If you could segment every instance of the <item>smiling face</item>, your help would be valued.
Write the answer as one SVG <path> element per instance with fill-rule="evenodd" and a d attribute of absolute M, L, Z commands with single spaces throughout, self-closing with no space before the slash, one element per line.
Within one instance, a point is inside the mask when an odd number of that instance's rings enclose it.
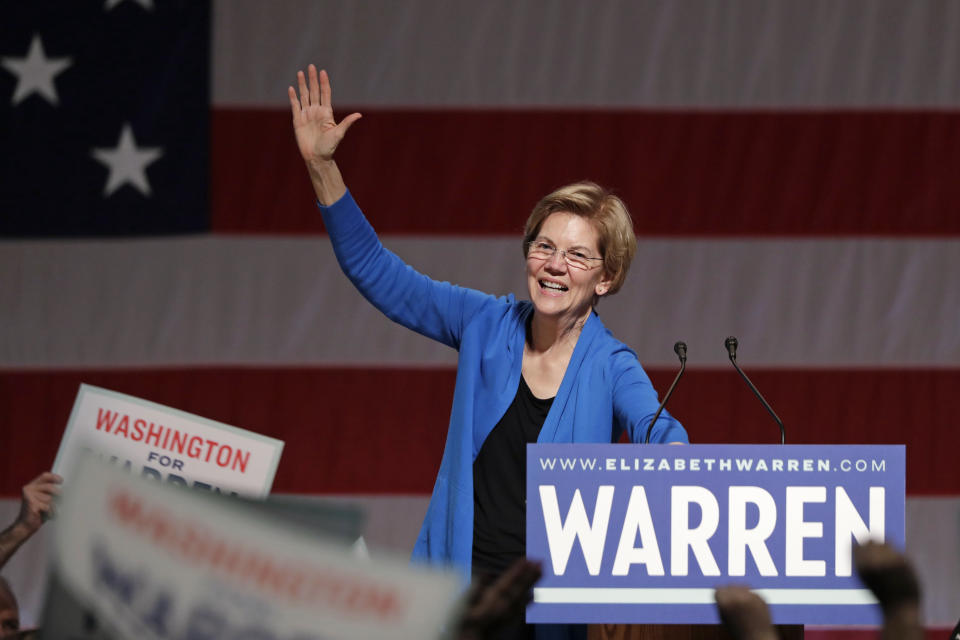
<path fill-rule="evenodd" d="M 558 251 L 549 259 L 536 258 L 528 254 L 526 262 L 529 293 L 536 313 L 566 324 L 585 319 L 591 311 L 594 297 L 605 294 L 610 286 L 601 261 L 591 261 L 591 267 L 585 270 L 571 267 Z M 536 236 L 536 240 L 546 242 L 562 251 L 582 253 L 590 257 L 601 257 L 598 232 L 591 222 L 580 216 L 563 211 L 550 214 L 543 222 Z"/>

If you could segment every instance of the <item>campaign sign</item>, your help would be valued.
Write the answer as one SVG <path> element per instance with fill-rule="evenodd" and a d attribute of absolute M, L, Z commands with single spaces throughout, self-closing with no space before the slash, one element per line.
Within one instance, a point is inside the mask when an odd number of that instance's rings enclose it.
<path fill-rule="evenodd" d="M 163 640 L 226 640 L 230 639 L 283 640 L 383 639 L 420 640 L 438 637 L 455 610 L 461 588 L 456 573 L 411 565 L 406 558 L 359 559 L 341 541 L 323 539 L 310 529 L 237 500 L 148 481 L 86 456 L 75 465 L 76 473 L 67 481 L 54 527 L 54 585 L 44 609 L 44 637 Z"/>
<path fill-rule="evenodd" d="M 543 561 L 544 576 L 535 589 L 527 615 L 528 622 L 706 624 L 719 622 L 712 596 L 716 587 L 732 583 L 748 585 L 766 600 L 776 624 L 875 624 L 881 620 L 875 600 L 854 574 L 851 561 L 853 541 L 882 540 L 904 548 L 905 454 L 904 446 L 798 445 L 712 445 L 536 444 L 527 448 L 527 556 Z"/>
<path fill-rule="evenodd" d="M 264 497 L 269 494 L 284 444 L 278 440 L 124 394 L 82 384 L 80 388 L 54 463 L 54 471 L 64 476 L 71 475 L 73 464 L 83 452 L 92 452 L 139 475 L 172 484 L 253 497 Z"/>

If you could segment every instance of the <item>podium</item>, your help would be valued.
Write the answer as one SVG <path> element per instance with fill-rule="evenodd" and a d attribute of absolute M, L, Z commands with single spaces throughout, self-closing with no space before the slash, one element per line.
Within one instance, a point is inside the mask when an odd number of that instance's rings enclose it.
<path fill-rule="evenodd" d="M 766 602 L 783 638 L 803 638 L 803 624 L 866 625 L 879 623 L 880 612 L 873 594 L 858 581 L 852 567 L 852 543 L 878 537 L 901 547 L 904 541 L 905 450 L 901 445 L 692 445 L 542 444 L 527 446 L 527 556 L 542 560 L 544 572 L 527 612 L 528 623 L 587 624 L 587 637 L 593 640 L 698 640 L 730 638 L 717 616 L 714 589 L 729 584 L 747 585 Z"/>
<path fill-rule="evenodd" d="M 587 640 L 732 640 L 732 636 L 728 633 L 722 625 L 671 625 L 611 624 L 590 624 L 588 628 Z M 776 629 L 779 637 L 783 640 L 802 640 L 804 636 L 804 625 L 776 625 Z"/>

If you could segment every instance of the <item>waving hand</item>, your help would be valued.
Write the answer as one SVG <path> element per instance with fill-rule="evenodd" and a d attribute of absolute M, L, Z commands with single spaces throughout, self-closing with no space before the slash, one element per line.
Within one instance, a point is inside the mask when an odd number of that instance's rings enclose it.
<path fill-rule="evenodd" d="M 330 81 L 325 69 L 318 72 L 312 63 L 308 68 L 309 79 L 305 78 L 303 71 L 298 71 L 299 101 L 293 86 L 287 88 L 291 105 L 294 129 L 299 149 L 306 163 L 331 160 L 336 148 L 350 126 L 362 116 L 357 112 L 346 117 L 338 124 L 334 121 Z"/>
<path fill-rule="evenodd" d="M 325 70 L 318 71 L 312 63 L 308 68 L 308 78 L 301 70 L 297 73 L 299 93 L 291 86 L 287 89 L 292 111 L 294 131 L 300 153 L 306 163 L 320 203 L 329 204 L 343 193 L 342 179 L 332 162 L 335 150 L 351 125 L 362 117 L 360 113 L 353 113 L 343 119 L 339 124 L 334 121 L 330 80 Z"/>

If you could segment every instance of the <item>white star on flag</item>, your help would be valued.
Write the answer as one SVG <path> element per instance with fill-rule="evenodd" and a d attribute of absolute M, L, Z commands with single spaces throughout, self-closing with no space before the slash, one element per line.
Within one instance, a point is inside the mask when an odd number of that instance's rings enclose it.
<path fill-rule="evenodd" d="M 17 76 L 17 84 L 10 104 L 16 105 L 34 93 L 38 93 L 53 105 L 58 105 L 58 98 L 54 83 L 54 77 L 72 65 L 72 58 L 47 58 L 45 54 L 39 34 L 34 34 L 26 57 L 22 58 L 2 57 L 2 66 L 12 73 Z"/>
<path fill-rule="evenodd" d="M 104 191 L 104 197 L 108 197 L 123 185 L 128 183 L 135 187 L 145 196 L 150 196 L 151 190 L 145 172 L 147 166 L 162 156 L 163 152 L 161 148 L 137 148 L 130 123 L 124 123 L 117 145 L 114 149 L 104 148 L 98 148 L 93 150 L 91 155 L 109 168 L 109 176 Z"/>

